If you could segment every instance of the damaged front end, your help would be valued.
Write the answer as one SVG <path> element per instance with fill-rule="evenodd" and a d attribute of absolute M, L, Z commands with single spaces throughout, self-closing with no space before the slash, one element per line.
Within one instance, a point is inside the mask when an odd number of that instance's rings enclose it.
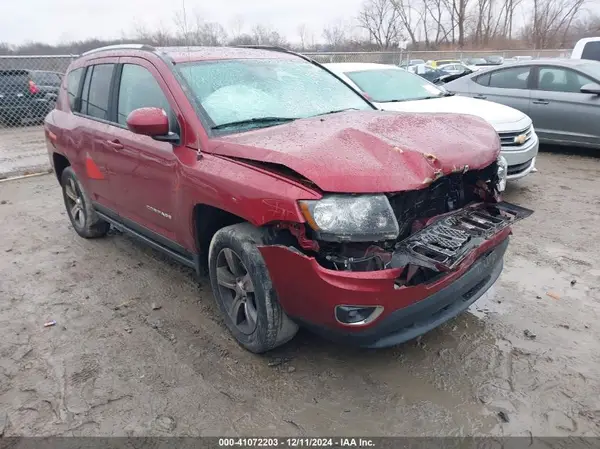
<path fill-rule="evenodd" d="M 501 201 L 500 195 L 503 185 L 501 160 L 481 170 L 473 170 L 463 167 L 429 182 L 423 189 L 382 195 L 325 195 L 322 200 L 301 202 L 300 207 L 307 221 L 307 226 L 295 224 L 280 224 L 296 237 L 295 247 L 314 257 L 320 265 L 331 270 L 360 272 L 390 269 L 401 269 L 401 274 L 396 281 L 396 286 L 415 285 L 432 281 L 459 266 L 471 253 L 517 221 L 530 215 L 533 211 Z"/>

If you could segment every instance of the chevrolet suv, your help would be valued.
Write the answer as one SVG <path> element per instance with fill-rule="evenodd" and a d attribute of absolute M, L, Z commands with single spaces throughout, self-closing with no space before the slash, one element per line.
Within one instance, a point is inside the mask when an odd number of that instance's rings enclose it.
<path fill-rule="evenodd" d="M 497 163 L 501 144 L 496 131 L 481 118 L 455 114 L 416 114 L 379 111 L 349 85 L 310 58 L 276 48 L 156 48 L 140 45 L 104 47 L 84 54 L 69 66 L 54 109 L 45 120 L 45 133 L 50 159 L 62 188 L 65 205 L 74 230 L 85 239 L 104 236 L 112 225 L 199 272 L 207 267 L 212 289 L 225 323 L 237 341 L 251 352 L 265 352 L 291 339 L 301 324 L 333 339 L 368 347 L 391 346 L 416 337 L 464 311 L 494 283 L 501 272 L 512 224 L 532 211 L 500 201 L 507 168 Z"/>

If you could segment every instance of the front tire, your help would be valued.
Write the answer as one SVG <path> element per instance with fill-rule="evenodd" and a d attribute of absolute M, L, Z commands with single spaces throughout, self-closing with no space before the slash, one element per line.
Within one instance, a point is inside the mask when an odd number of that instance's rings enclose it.
<path fill-rule="evenodd" d="M 64 168 L 61 177 L 61 183 L 65 205 L 69 217 L 73 227 L 80 236 L 86 238 L 96 238 L 105 236 L 110 228 L 110 224 L 99 217 L 93 209 L 91 200 L 83 188 L 71 166 Z"/>
<path fill-rule="evenodd" d="M 256 245 L 264 244 L 262 231 L 248 223 L 242 223 L 223 228 L 214 235 L 209 248 L 209 272 L 213 293 L 226 325 L 240 345 L 253 353 L 262 353 L 281 345 L 292 339 L 298 330 L 298 326 L 288 318 L 280 305 L 264 260 Z"/>

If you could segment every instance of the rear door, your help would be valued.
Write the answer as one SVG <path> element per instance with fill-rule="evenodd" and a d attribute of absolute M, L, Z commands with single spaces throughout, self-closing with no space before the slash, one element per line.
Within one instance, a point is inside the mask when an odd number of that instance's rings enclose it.
<path fill-rule="evenodd" d="M 578 145 L 589 145 L 598 146 L 600 142 L 600 96 L 580 92 L 581 87 L 590 83 L 598 84 L 598 82 L 574 70 L 568 68 L 555 66 L 539 66 L 537 71 L 531 97 L 530 114 L 536 131 L 541 139 Z"/>
<path fill-rule="evenodd" d="M 71 142 L 75 152 L 74 161 L 70 159 L 77 173 L 94 202 L 109 209 L 112 213 L 116 215 L 117 206 L 114 195 L 109 183 L 113 175 L 107 164 L 107 156 L 112 149 L 110 142 L 113 138 L 114 123 L 111 122 L 110 112 L 112 104 L 111 92 L 117 65 L 118 58 L 101 58 L 87 67 L 79 101 L 74 113 L 77 117 L 76 124 L 76 131 L 77 140 Z"/>
<path fill-rule="evenodd" d="M 490 71 L 472 78 L 474 83 L 470 92 L 472 97 L 497 102 L 514 108 L 521 111 L 526 114 L 529 114 L 530 93 L 529 88 L 532 80 L 531 75 L 532 68 L 528 65 Z"/>

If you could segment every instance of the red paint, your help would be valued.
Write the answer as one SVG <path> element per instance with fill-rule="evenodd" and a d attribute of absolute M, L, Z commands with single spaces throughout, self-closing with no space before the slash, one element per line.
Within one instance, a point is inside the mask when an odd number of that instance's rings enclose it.
<path fill-rule="evenodd" d="M 164 121 L 152 110 L 139 111 L 130 115 L 128 124 L 131 129 L 73 114 L 63 84 L 55 109 L 46 119 L 48 149 L 51 159 L 55 152 L 66 157 L 91 197 L 100 204 L 177 243 L 193 254 L 197 251 L 193 211 L 197 204 L 209 205 L 230 212 L 255 225 L 278 224 L 292 230 L 302 247 L 316 250 L 319 246 L 302 232 L 305 220 L 298 206 L 298 200 L 320 199 L 324 192 L 393 192 L 423 188 L 436 177 L 468 166 L 472 169 L 485 167 L 496 159 L 500 148 L 498 138 L 493 128 L 481 120 L 470 116 L 399 114 L 376 111 L 339 113 L 318 118 L 298 120 L 289 124 L 211 139 L 168 63 L 152 52 L 123 49 L 87 55 L 76 60 L 69 70 L 95 63 L 121 63 L 138 64 L 150 71 L 163 91 L 179 123 L 181 141 L 176 144 L 154 140 L 149 136 L 164 131 Z M 324 269 L 314 259 L 280 247 L 261 247 L 282 304 L 289 313 L 319 324 L 335 325 L 331 305 L 336 302 L 386 305 L 386 314 L 420 299 L 452 282 L 470 266 L 475 257 L 504 238 L 507 230 L 489 241 L 465 260 L 458 269 L 432 285 L 394 290 L 393 282 L 402 270 L 386 270 L 374 272 L 343 272 Z M 297 58 L 290 54 L 261 50 L 208 48 L 200 51 L 171 53 L 176 62 L 230 58 Z M 314 182 L 318 187 L 308 186 L 299 181 L 256 165 L 252 161 L 282 164 Z M 148 206 L 163 213 L 156 214 Z"/>
<path fill-rule="evenodd" d="M 93 160 L 88 154 L 85 161 L 86 173 L 86 174 L 89 179 L 100 180 L 105 180 L 104 176 L 96 164 Z"/>
<path fill-rule="evenodd" d="M 390 313 L 419 301 L 448 286 L 466 272 L 475 259 L 507 238 L 511 229 L 504 229 L 468 256 L 458 268 L 432 284 L 407 287 L 394 288 L 394 282 L 399 276 L 403 269 L 392 269 L 370 272 L 354 272 L 329 270 L 320 266 L 314 258 L 305 256 L 282 246 L 263 246 L 260 250 L 269 268 L 270 275 L 282 305 L 289 315 L 312 322 L 318 317 L 319 324 L 334 329 L 342 329 L 349 332 L 364 330 L 365 326 L 357 327 L 344 325 L 336 321 L 334 315 L 334 307 L 339 304 L 374 305 L 384 306 L 384 312 L 378 320 L 384 319 Z"/>

